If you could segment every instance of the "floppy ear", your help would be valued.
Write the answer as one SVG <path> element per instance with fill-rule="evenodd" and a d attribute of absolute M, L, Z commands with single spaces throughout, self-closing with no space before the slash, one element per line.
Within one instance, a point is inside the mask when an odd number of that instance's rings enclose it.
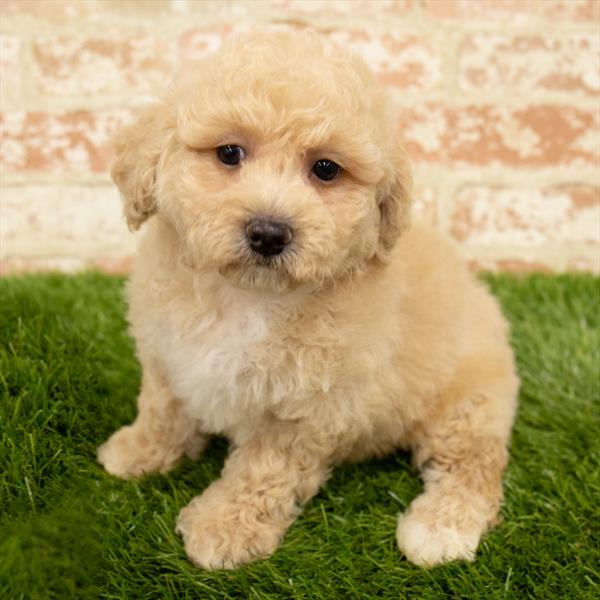
<path fill-rule="evenodd" d="M 172 126 L 166 109 L 161 103 L 147 107 L 134 123 L 124 128 L 114 139 L 115 156 L 111 168 L 111 177 L 118 187 L 123 200 L 124 212 L 130 230 L 137 230 L 146 219 L 156 212 L 155 182 L 156 178 L 156 168 L 167 138 L 167 133 Z"/>
<path fill-rule="evenodd" d="M 407 158 L 402 148 L 396 148 L 390 166 L 377 191 L 377 200 L 380 212 L 380 225 L 378 249 L 376 253 L 377 258 L 384 259 L 395 244 L 399 236 L 410 225 L 410 206 L 412 198 L 412 180 Z"/>

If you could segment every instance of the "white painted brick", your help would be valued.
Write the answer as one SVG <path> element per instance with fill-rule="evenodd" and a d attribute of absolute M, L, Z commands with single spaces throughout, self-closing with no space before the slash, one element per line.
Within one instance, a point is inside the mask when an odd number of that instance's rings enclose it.
<path fill-rule="evenodd" d="M 45 256 L 56 255 L 77 257 L 132 253 L 135 247 L 135 237 L 128 230 L 121 213 L 121 204 L 117 190 L 111 186 L 63 186 L 26 185 L 3 188 L 0 198 L 0 244 L 2 256 L 6 258 L 17 256 Z"/>

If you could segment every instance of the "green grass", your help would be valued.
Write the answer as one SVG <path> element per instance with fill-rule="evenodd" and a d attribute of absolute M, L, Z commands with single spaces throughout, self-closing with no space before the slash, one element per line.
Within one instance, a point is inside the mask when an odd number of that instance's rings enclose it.
<path fill-rule="evenodd" d="M 247 598 L 252 599 L 369 598 L 600 598 L 600 281 L 590 276 L 487 277 L 511 321 L 522 383 L 520 408 L 513 441 L 511 462 L 505 480 L 504 523 L 483 539 L 475 564 L 450 564 L 426 572 L 404 561 L 395 545 L 395 519 L 422 487 L 405 454 L 339 469 L 290 530 L 280 550 L 269 559 L 232 572 L 202 572 L 189 564 L 173 528 L 178 510 L 218 475 L 227 445 L 218 439 L 198 463 L 186 462 L 168 476 L 150 476 L 138 482 L 123 482 L 109 476 L 95 463 L 95 449 L 111 432 L 134 417 L 139 371 L 124 321 L 123 280 L 92 273 L 78 276 L 34 276 L 0 279 L 0 599 L 126 598 Z"/>

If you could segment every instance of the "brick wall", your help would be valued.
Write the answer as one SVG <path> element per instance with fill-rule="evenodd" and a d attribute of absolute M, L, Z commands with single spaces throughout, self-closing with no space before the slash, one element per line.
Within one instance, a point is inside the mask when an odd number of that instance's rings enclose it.
<path fill-rule="evenodd" d="M 178 61 L 200 57 L 218 46 L 222 38 L 257 25 L 284 27 L 311 26 L 356 49 L 372 65 L 401 108 L 400 131 L 413 162 L 416 184 L 417 212 L 460 241 L 473 265 L 514 270 L 600 270 L 600 176 L 599 172 L 600 0 L 430 0 L 350 1 L 46 0 L 2 0 L 0 47 L 1 79 L 1 266 L 3 273 L 54 268 L 73 270 L 92 264 L 110 272 L 127 270 L 135 243 L 121 219 L 118 195 L 107 174 L 110 135 L 162 86 Z"/>

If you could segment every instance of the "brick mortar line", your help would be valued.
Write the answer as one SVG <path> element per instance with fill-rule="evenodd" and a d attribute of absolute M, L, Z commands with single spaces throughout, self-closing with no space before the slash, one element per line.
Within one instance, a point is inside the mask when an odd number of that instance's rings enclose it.
<path fill-rule="evenodd" d="M 580 110 L 597 111 L 600 94 L 595 97 L 575 97 L 566 92 L 562 93 L 524 92 L 520 94 L 508 89 L 504 92 L 455 92 L 451 94 L 434 90 L 426 92 L 405 92 L 389 88 L 394 104 L 400 108 L 415 108 L 426 103 L 439 104 L 451 108 L 481 107 L 488 106 L 493 108 L 504 107 L 511 109 L 516 109 L 540 106 L 563 106 Z M 141 94 L 132 100 L 131 95 L 124 92 L 123 97 L 107 95 L 99 99 L 92 98 L 86 99 L 82 97 L 66 99 L 45 97 L 36 95 L 35 101 L 5 101 L 2 111 L 4 114 L 37 112 L 52 115 L 77 112 L 87 112 L 132 111 L 159 99 L 161 94 Z M 511 94 L 507 101 L 505 94 Z M 127 95 L 127 103 L 123 101 Z"/>
<path fill-rule="evenodd" d="M 423 6 L 418 3 L 407 13 L 398 13 L 382 10 L 376 13 L 344 13 L 325 15 L 288 11 L 260 3 L 254 3 L 251 11 L 240 17 L 219 3 L 213 4 L 206 3 L 181 12 L 170 10 L 150 14 L 146 9 L 136 14 L 131 11 L 86 15 L 78 19 L 66 18 L 60 22 L 24 14 L 20 15 L 3 15 L 3 30 L 30 32 L 37 34 L 88 33 L 96 33 L 101 26 L 118 24 L 129 30 L 154 29 L 159 19 L 163 31 L 189 28 L 191 23 L 205 28 L 216 25 L 240 22 L 255 24 L 266 23 L 288 23 L 313 27 L 319 29 L 344 27 L 350 24 L 362 25 L 367 17 L 371 24 L 387 29 L 404 25 L 403 30 L 414 31 L 416 26 L 419 31 L 430 31 L 435 28 L 455 30 L 459 28 L 465 31 L 489 32 L 495 30 L 508 30 L 521 33 L 588 32 L 598 33 L 597 24 L 592 21 L 569 19 L 557 21 L 544 16 L 540 2 L 531 16 L 523 16 L 523 21 L 502 20 L 493 22 L 485 18 L 449 18 L 429 16 Z"/>
<path fill-rule="evenodd" d="M 465 39 L 465 32 L 461 30 L 447 33 L 447 39 L 451 40 L 450 51 L 445 59 L 445 65 L 442 63 L 443 73 L 442 77 L 446 94 L 445 97 L 455 97 L 460 91 L 458 78 L 460 55 L 460 48 Z"/>
<path fill-rule="evenodd" d="M 96 187 L 115 187 L 110 178 L 107 170 L 105 171 L 96 173 L 82 174 L 62 172 L 22 171 L 2 174 L 0 181 L 0 189 L 12 187 L 25 187 L 29 185 L 40 186 L 49 186 L 64 187 L 66 183 L 73 186 Z"/>
<path fill-rule="evenodd" d="M 21 22 L 15 17 L 4 17 L 0 32 L 5 35 L 19 37 L 29 42 L 39 37 L 83 36 L 90 37 L 103 36 L 102 25 L 106 25 L 110 32 L 126 37 L 142 34 L 155 35 L 164 39 L 172 39 L 192 29 L 210 30 L 232 25 L 232 20 L 222 16 L 205 16 L 194 23 L 194 16 L 167 16 L 161 20 L 161 32 L 156 32 L 156 19 L 135 17 L 131 18 L 116 15 L 83 19 L 76 22 L 60 24 L 40 21 L 36 22 Z M 375 34 L 391 34 L 395 33 L 412 35 L 425 33 L 429 36 L 445 39 L 454 33 L 463 34 L 483 33 L 505 36 L 538 35 L 565 38 L 574 34 L 600 34 L 597 23 L 585 23 L 563 22 L 557 25 L 545 23 L 531 23 L 524 25 L 509 22 L 463 21 L 449 22 L 438 20 L 407 17 L 392 14 L 369 17 L 369 30 Z M 239 24 L 258 27 L 273 25 L 305 26 L 325 33 L 336 30 L 355 29 L 364 30 L 364 17 L 295 17 L 283 14 L 269 15 L 254 11 Z"/>
<path fill-rule="evenodd" d="M 494 262 L 509 261 L 532 262 L 539 263 L 558 271 L 567 269 L 570 263 L 579 260 L 589 261 L 596 271 L 600 268 L 600 256 L 596 246 L 573 243 L 546 243 L 537 245 L 513 244 L 496 244 L 492 245 L 466 244 L 454 239 L 455 247 L 466 260 L 490 261 Z M 119 258 L 128 258 L 134 256 L 137 250 L 138 238 L 133 238 L 130 243 L 112 244 L 105 243 L 91 244 L 77 244 L 77 249 L 57 243 L 47 243 L 43 245 L 12 245 L 3 243 L 0 259 L 4 261 L 13 260 L 50 260 L 77 259 L 85 262 Z"/>
<path fill-rule="evenodd" d="M 457 91 L 451 94 L 443 94 L 436 90 L 421 92 L 404 92 L 391 87 L 389 89 L 394 103 L 401 108 L 415 108 L 418 104 L 433 103 L 438 103 L 453 107 L 480 106 L 505 106 L 511 108 L 518 108 L 522 106 L 540 106 L 544 105 L 571 106 L 586 110 L 598 109 L 600 94 L 585 96 L 575 96 L 571 93 L 565 92 L 540 92 L 530 91 L 517 92 L 510 89 L 500 92 L 472 91 Z M 506 99 L 506 94 L 510 94 L 510 99 Z"/>
<path fill-rule="evenodd" d="M 14 258 L 28 256 L 40 256 L 43 248 L 46 256 L 51 251 L 57 256 L 67 254 L 74 251 L 73 245 L 76 244 L 78 253 L 83 256 L 97 257 L 99 249 L 110 254 L 120 254 L 124 251 L 131 252 L 135 250 L 140 239 L 144 234 L 144 228 L 138 233 L 129 233 L 123 220 L 123 235 L 117 242 L 110 242 L 102 241 L 94 242 L 75 240 L 71 243 L 62 241 L 20 242 L 7 242 L 2 239 L 3 257 Z M 483 258 L 497 257 L 499 252 L 507 258 L 510 254 L 515 259 L 514 252 L 539 254 L 562 254 L 567 250 L 570 254 L 586 255 L 594 257 L 599 256 L 599 248 L 595 244 L 578 242 L 546 242 L 537 244 L 499 243 L 491 245 L 485 245 L 474 243 L 470 244 L 454 239 L 454 243 L 464 252 L 475 252 Z M 9 251 L 4 250 L 8 244 Z"/>
<path fill-rule="evenodd" d="M 163 40 L 176 40 L 184 33 L 196 29 L 206 31 L 216 30 L 232 25 L 232 21 L 218 17 L 195 23 L 187 19 L 167 19 L 161 22 L 161 29 L 157 33 L 155 21 L 144 22 L 139 19 L 128 22 L 118 18 L 109 19 L 107 23 L 96 21 L 88 24 L 80 23 L 66 25 L 46 24 L 42 27 L 31 27 L 27 24 L 9 23 L 10 19 L 6 17 L 0 29 L 2 35 L 16 37 L 31 45 L 37 38 L 82 37 L 102 37 L 106 35 L 101 26 L 106 25 L 109 33 L 124 38 L 142 35 L 155 36 Z M 375 35 L 394 34 L 405 34 L 411 37 L 424 35 L 427 39 L 445 40 L 455 36 L 462 38 L 475 34 L 497 35 L 503 37 L 536 36 L 564 39 L 577 34 L 600 35 L 600 31 L 597 25 L 565 24 L 550 28 L 546 25 L 526 26 L 497 23 L 490 24 L 442 23 L 438 21 L 423 22 L 400 17 L 383 17 L 369 20 L 369 31 Z M 243 21 L 241 25 L 259 28 L 263 26 L 304 26 L 325 34 L 335 31 L 342 31 L 356 29 L 364 31 L 364 19 L 344 20 L 332 18 L 331 22 L 321 19 L 311 22 L 307 20 L 283 18 L 271 18 L 252 14 L 248 19 Z"/>
<path fill-rule="evenodd" d="M 3 242 L 2 259 L 49 258 L 58 258 L 75 257 L 85 259 L 109 258 L 134 255 L 136 251 L 138 242 L 136 238 L 129 242 L 124 236 L 121 242 L 117 243 L 98 242 L 98 243 L 77 241 L 70 244 L 61 242 L 31 243 L 20 243 L 14 244 Z"/>
<path fill-rule="evenodd" d="M 523 169 L 519 168 L 495 167 L 448 166 L 431 163 L 412 164 L 413 177 L 419 181 L 427 175 L 433 174 L 434 178 L 442 177 L 467 182 L 472 182 L 481 180 L 487 184 L 511 186 L 517 187 L 528 183 L 533 187 L 563 183 L 576 177 L 579 182 L 600 186 L 600 170 L 593 167 L 583 168 L 577 167 L 573 168 L 565 167 L 529 168 Z"/>
<path fill-rule="evenodd" d="M 511 247 L 502 245 L 490 246 L 467 246 L 459 244 L 461 255 L 468 260 L 474 260 L 481 263 L 489 262 L 498 263 L 504 261 L 513 261 L 527 263 L 540 263 L 555 272 L 563 272 L 568 270 L 571 263 L 581 260 L 588 262 L 591 272 L 600 273 L 600 258 L 597 250 L 570 245 L 543 245 L 534 247 L 520 246 Z"/>
<path fill-rule="evenodd" d="M 492 185 L 502 185 L 508 187 L 557 185 L 563 183 L 578 183 L 596 186 L 600 186 L 600 171 L 592 167 L 576 167 L 556 166 L 544 168 L 526 168 L 459 166 L 449 166 L 433 163 L 411 164 L 415 181 L 421 185 L 425 183 L 428 176 L 437 181 L 444 180 L 455 180 L 467 183 L 475 183 L 480 182 Z M 82 174 L 65 172 L 59 173 L 46 173 L 39 171 L 22 171 L 2 174 L 0 178 L 0 188 L 35 186 L 79 187 L 116 188 L 110 179 L 108 170 L 98 173 Z"/>

